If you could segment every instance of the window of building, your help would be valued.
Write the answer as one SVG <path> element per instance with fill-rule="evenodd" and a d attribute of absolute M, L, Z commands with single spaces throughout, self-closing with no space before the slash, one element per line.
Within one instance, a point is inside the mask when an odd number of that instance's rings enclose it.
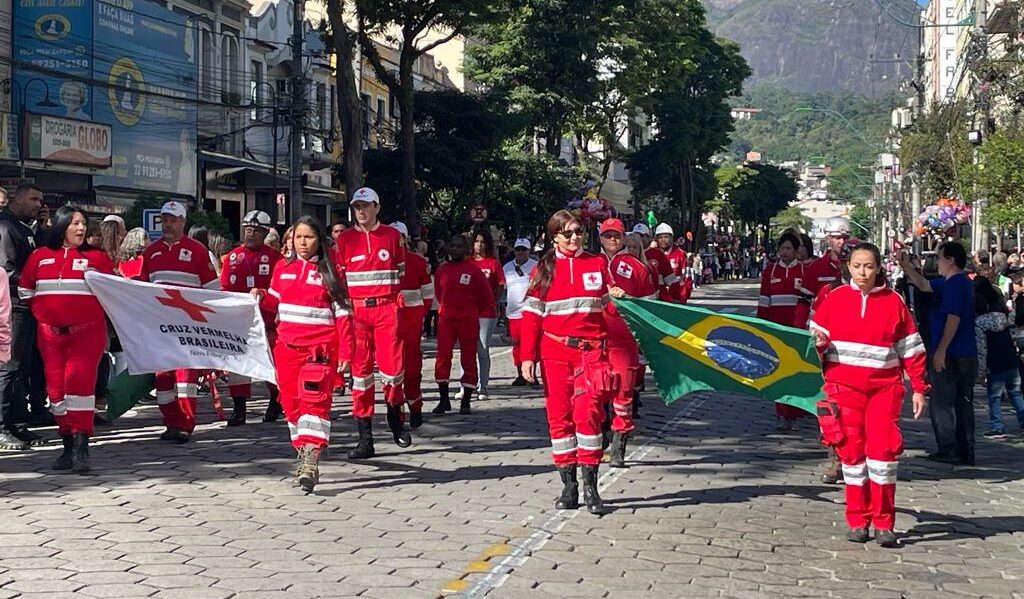
<path fill-rule="evenodd" d="M 213 100 L 216 89 L 216 71 L 217 67 L 215 59 L 216 51 L 213 32 L 203 24 L 199 28 L 199 43 L 200 45 L 198 70 L 199 74 L 199 93 L 202 98 L 209 100 Z"/>
<path fill-rule="evenodd" d="M 375 124 L 379 127 L 383 124 L 385 120 L 386 109 L 386 102 L 384 98 L 378 96 L 377 101 L 377 111 L 375 117 Z"/>
<path fill-rule="evenodd" d="M 222 36 L 221 53 L 221 81 L 222 103 L 229 105 L 241 105 L 240 88 L 239 84 L 241 68 L 239 61 L 240 54 L 239 50 L 240 46 L 238 38 L 227 34 Z"/>
<path fill-rule="evenodd" d="M 329 130 L 333 131 L 335 126 L 336 120 L 337 90 L 336 86 L 331 85 L 329 89 L 328 119 L 328 126 Z"/>
<path fill-rule="evenodd" d="M 327 116 L 327 97 L 326 84 L 321 83 L 316 86 L 316 121 L 318 131 L 323 132 L 328 129 Z"/>
<path fill-rule="evenodd" d="M 250 71 L 250 97 L 253 107 L 250 113 L 250 121 L 258 121 L 262 115 L 261 107 L 265 104 L 265 92 L 263 82 L 264 77 L 263 70 L 263 64 L 258 61 L 252 61 Z"/>

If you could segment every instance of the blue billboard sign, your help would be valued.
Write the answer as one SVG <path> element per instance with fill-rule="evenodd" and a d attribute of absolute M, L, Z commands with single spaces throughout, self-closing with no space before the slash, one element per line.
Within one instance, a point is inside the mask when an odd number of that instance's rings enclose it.
<path fill-rule="evenodd" d="M 197 75 L 196 28 L 187 17 L 145 0 L 15 0 L 15 26 L 16 81 L 25 94 L 25 111 L 92 120 L 112 126 L 112 168 L 94 178 L 94 185 L 196 196 Z"/>

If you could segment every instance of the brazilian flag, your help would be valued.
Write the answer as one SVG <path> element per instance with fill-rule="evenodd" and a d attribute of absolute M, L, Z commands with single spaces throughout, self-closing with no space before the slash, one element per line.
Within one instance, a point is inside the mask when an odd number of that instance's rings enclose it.
<path fill-rule="evenodd" d="M 700 390 L 740 392 L 795 406 L 816 415 L 815 402 L 823 398 L 821 368 L 813 337 L 808 331 L 785 326 L 746 316 L 720 314 L 706 309 L 650 300 L 624 298 L 613 300 L 619 312 L 625 319 L 652 369 L 661 395 L 668 404 L 688 393 Z"/>

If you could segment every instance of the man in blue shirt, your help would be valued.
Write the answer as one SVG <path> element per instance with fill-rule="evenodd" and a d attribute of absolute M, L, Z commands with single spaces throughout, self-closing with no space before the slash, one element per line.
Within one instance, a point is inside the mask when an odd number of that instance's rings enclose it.
<path fill-rule="evenodd" d="M 973 391 L 977 370 L 977 349 L 974 334 L 975 323 L 974 286 L 963 270 L 966 266 L 967 256 L 962 244 L 950 240 L 939 246 L 937 254 L 940 278 L 926 279 L 913 269 L 905 257 L 903 266 L 909 280 L 923 292 L 936 294 L 929 314 L 930 344 L 929 380 L 932 386 L 932 399 L 929 411 L 938 448 L 929 458 L 938 462 L 974 465 L 975 461 Z"/>

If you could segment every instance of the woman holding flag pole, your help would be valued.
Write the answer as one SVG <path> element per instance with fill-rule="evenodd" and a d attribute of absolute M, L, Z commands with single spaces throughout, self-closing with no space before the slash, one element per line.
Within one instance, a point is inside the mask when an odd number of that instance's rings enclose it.
<path fill-rule="evenodd" d="M 874 526 L 876 543 L 890 549 L 899 545 L 894 533 L 895 507 L 894 503 L 899 454 L 904 450 L 898 423 L 904 396 L 903 374 L 909 378 L 913 392 L 913 417 L 918 419 L 925 407 L 925 349 L 910 313 L 899 294 L 886 287 L 878 248 L 870 243 L 860 243 L 851 251 L 849 265 L 851 284 L 837 287 L 824 297 L 811 319 L 810 327 L 823 358 L 824 390 L 828 399 L 818 403 L 819 421 L 824 442 L 836 448 L 841 461 L 846 490 L 846 517 L 849 527 L 848 540 L 862 544 L 869 540 L 869 527 Z"/>
<path fill-rule="evenodd" d="M 345 370 L 351 360 L 354 343 L 348 297 L 327 254 L 327 238 L 321 225 L 312 217 L 303 216 L 296 221 L 292 229 L 294 255 L 278 262 L 274 269 L 269 290 L 252 289 L 251 294 L 260 301 L 264 312 L 277 312 L 277 339 L 273 351 L 279 391 L 279 399 L 288 421 L 292 444 L 297 451 L 297 484 L 310 494 L 319 480 L 318 462 L 321 452 L 328 444 L 330 436 L 330 410 L 335 376 L 339 369 Z"/>
<path fill-rule="evenodd" d="M 560 210 L 551 216 L 546 225 L 547 238 L 555 243 L 541 258 L 529 287 L 523 309 L 522 337 L 523 375 L 531 383 L 536 381 L 533 366 L 539 359 L 543 374 L 546 408 L 554 462 L 559 472 L 563 488 L 555 506 L 560 509 L 578 509 L 579 503 L 578 464 L 582 470 L 584 501 L 589 512 L 600 516 L 605 510 L 597 488 L 598 468 L 602 455 L 602 426 L 605 404 L 618 391 L 617 375 L 613 373 L 608 360 L 605 309 L 609 294 L 619 297 L 625 294 L 621 288 L 611 287 L 604 259 L 582 250 L 585 227 L 573 214 L 565 210 Z"/>
<path fill-rule="evenodd" d="M 36 249 L 28 258 L 19 281 L 18 293 L 22 300 L 28 303 L 38 322 L 37 341 L 43 362 L 48 397 L 63 443 L 63 451 L 52 466 L 55 471 L 69 470 L 81 474 L 90 470 L 88 442 L 93 433 L 97 368 L 106 343 L 106 326 L 103 309 L 85 282 L 85 273 L 90 270 L 113 275 L 113 264 L 104 252 L 85 243 L 87 220 L 82 210 L 70 204 L 57 209 L 54 224 L 45 245 Z"/>

